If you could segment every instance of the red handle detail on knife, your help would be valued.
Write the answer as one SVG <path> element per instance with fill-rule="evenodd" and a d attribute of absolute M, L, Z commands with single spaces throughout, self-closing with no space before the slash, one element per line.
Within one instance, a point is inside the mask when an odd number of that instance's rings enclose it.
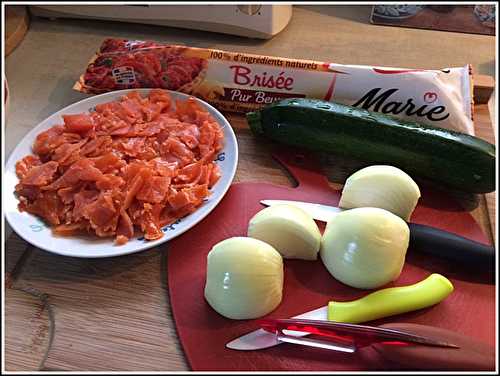
<path fill-rule="evenodd" d="M 370 326 L 318 320 L 292 319 L 264 319 L 259 322 L 260 326 L 266 331 L 277 334 L 285 334 L 284 330 L 303 332 L 329 339 L 338 343 L 351 344 L 355 344 L 357 348 L 368 346 L 375 343 L 398 346 L 406 346 L 414 344 L 418 344 L 436 346 L 457 347 L 454 345 L 400 331 Z"/>

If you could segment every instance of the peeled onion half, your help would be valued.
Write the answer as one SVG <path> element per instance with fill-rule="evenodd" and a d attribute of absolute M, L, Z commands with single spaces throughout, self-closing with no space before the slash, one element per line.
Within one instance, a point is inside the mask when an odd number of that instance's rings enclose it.
<path fill-rule="evenodd" d="M 320 256 L 325 266 L 334 278 L 352 287 L 364 289 L 370 289 L 377 288 L 398 278 L 402 271 L 409 242 L 409 228 L 406 222 L 399 217 L 386 210 L 378 208 L 357 208 L 342 212 L 331 219 L 328 223 L 323 235 Z"/>
<path fill-rule="evenodd" d="M 385 209 L 408 221 L 417 204 L 420 194 L 419 188 L 413 179 L 403 171 L 398 168 L 387 165 L 374 165 L 362 169 L 354 173 L 347 179 L 343 189 L 339 205 L 342 208 L 349 209 L 363 207 L 375 207 Z"/>
<path fill-rule="evenodd" d="M 242 237 L 233 237 L 220 242 L 214 246 L 207 256 L 207 273 L 205 289 L 205 298 L 212 308 L 220 314 L 231 319 L 252 319 L 264 316 L 274 310 L 280 303 L 282 299 L 283 279 L 283 263 L 281 255 L 270 245 L 257 239 Z"/>
<path fill-rule="evenodd" d="M 319 251 L 321 239 L 321 233 L 313 218 L 305 211 L 295 206 L 284 204 L 280 205 L 271 206 L 260 211 L 250 220 L 248 230 L 248 236 L 254 238 L 262 240 L 271 245 L 285 258 L 312 260 L 316 260 Z"/>

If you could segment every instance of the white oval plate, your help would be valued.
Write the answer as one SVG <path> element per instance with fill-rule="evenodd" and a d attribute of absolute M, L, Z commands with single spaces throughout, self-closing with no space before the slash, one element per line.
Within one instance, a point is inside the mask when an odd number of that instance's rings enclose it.
<path fill-rule="evenodd" d="M 221 200 L 229 188 L 235 175 L 238 158 L 238 147 L 235 135 L 232 128 L 226 118 L 216 109 L 202 100 L 196 99 L 217 120 L 223 130 L 224 136 L 224 147 L 218 155 L 216 161 L 220 168 L 222 176 L 211 190 L 212 194 L 208 198 L 196 211 L 172 224 L 163 228 L 164 236 L 160 239 L 153 241 L 149 241 L 139 237 L 131 239 L 124 245 L 118 246 L 114 244 L 114 238 L 100 238 L 96 236 L 79 236 L 63 237 L 53 235 L 51 228 L 36 216 L 18 210 L 18 200 L 15 194 L 15 186 L 19 181 L 15 172 L 15 166 L 16 162 L 32 152 L 32 146 L 35 139 L 38 134 L 54 125 L 63 123 L 62 115 L 87 112 L 99 104 L 115 100 L 131 91 L 137 90 L 144 97 L 151 89 L 135 89 L 115 91 L 91 97 L 71 105 L 48 117 L 26 135 L 12 153 L 7 163 L 3 181 L 5 198 L 4 207 L 7 220 L 16 233 L 28 242 L 41 249 L 61 255 L 77 257 L 90 258 L 118 256 L 133 253 L 157 246 L 180 235 L 194 226 L 210 213 Z M 186 100 L 190 95 L 170 91 L 171 98 Z"/>

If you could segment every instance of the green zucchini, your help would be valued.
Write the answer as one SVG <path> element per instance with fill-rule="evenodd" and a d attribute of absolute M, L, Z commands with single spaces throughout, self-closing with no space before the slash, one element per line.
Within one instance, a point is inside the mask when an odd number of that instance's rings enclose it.
<path fill-rule="evenodd" d="M 254 134 L 264 136 L 281 143 L 314 151 L 339 154 L 378 164 L 388 164 L 398 167 L 415 177 L 419 177 L 434 181 L 439 185 L 469 193 L 482 193 L 495 191 L 495 146 L 479 138 L 458 132 L 394 118 L 386 115 L 332 102 L 312 99 L 291 98 L 270 104 L 258 111 L 247 113 L 247 119 L 250 127 Z"/>

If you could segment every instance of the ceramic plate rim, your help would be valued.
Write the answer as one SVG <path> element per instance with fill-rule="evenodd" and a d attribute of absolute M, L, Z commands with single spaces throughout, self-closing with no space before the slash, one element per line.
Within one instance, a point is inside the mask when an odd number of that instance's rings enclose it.
<path fill-rule="evenodd" d="M 9 190 L 12 184 L 6 183 L 4 199 L 14 198 L 16 210 L 5 210 L 4 214 L 9 224 L 19 237 L 38 248 L 51 253 L 66 256 L 81 258 L 98 258 L 115 257 L 143 251 L 161 245 L 193 228 L 209 214 L 219 203 L 226 194 L 234 179 L 237 167 L 239 150 L 235 133 L 226 117 L 215 108 L 201 99 L 193 97 L 214 116 L 224 130 L 225 141 L 224 148 L 229 148 L 235 154 L 231 161 L 229 174 L 222 178 L 216 185 L 225 181 L 225 185 L 221 189 L 219 194 L 210 202 L 183 218 L 192 220 L 188 225 L 175 231 L 173 236 L 164 235 L 161 239 L 150 241 L 144 241 L 143 245 L 133 248 L 119 248 L 124 246 L 116 246 L 113 242 L 113 238 L 93 239 L 103 241 L 108 239 L 109 243 L 103 246 L 107 249 L 101 254 L 88 254 L 82 253 L 82 246 L 77 247 L 80 251 L 55 249 L 51 244 L 47 245 L 36 237 L 30 238 L 26 229 L 19 226 L 17 221 L 12 218 L 13 215 L 25 215 L 30 218 L 40 221 L 36 216 L 25 212 L 21 213 L 17 208 L 18 200 L 14 193 Z M 52 114 L 40 122 L 23 137 L 11 153 L 5 165 L 4 182 L 8 180 L 5 176 L 10 173 L 17 184 L 18 179 L 15 173 L 15 164 L 19 158 L 18 154 L 27 155 L 23 151 L 27 146 L 30 150 L 32 144 L 29 140 L 34 138 L 38 133 L 54 125 L 57 118 L 66 113 L 71 113 L 72 108 L 84 106 L 90 102 L 103 103 L 115 99 L 132 91 L 136 91 L 143 95 L 153 89 L 130 89 L 118 90 L 88 97 L 67 106 Z M 192 95 L 166 90 L 174 99 L 187 99 Z M 60 238 L 50 233 L 49 238 L 57 239 Z M 74 242 L 85 239 L 79 236 Z M 60 237 L 67 241 L 69 238 Z M 85 107 L 91 108 L 92 104 Z M 203 208 L 205 212 L 200 212 Z"/>

